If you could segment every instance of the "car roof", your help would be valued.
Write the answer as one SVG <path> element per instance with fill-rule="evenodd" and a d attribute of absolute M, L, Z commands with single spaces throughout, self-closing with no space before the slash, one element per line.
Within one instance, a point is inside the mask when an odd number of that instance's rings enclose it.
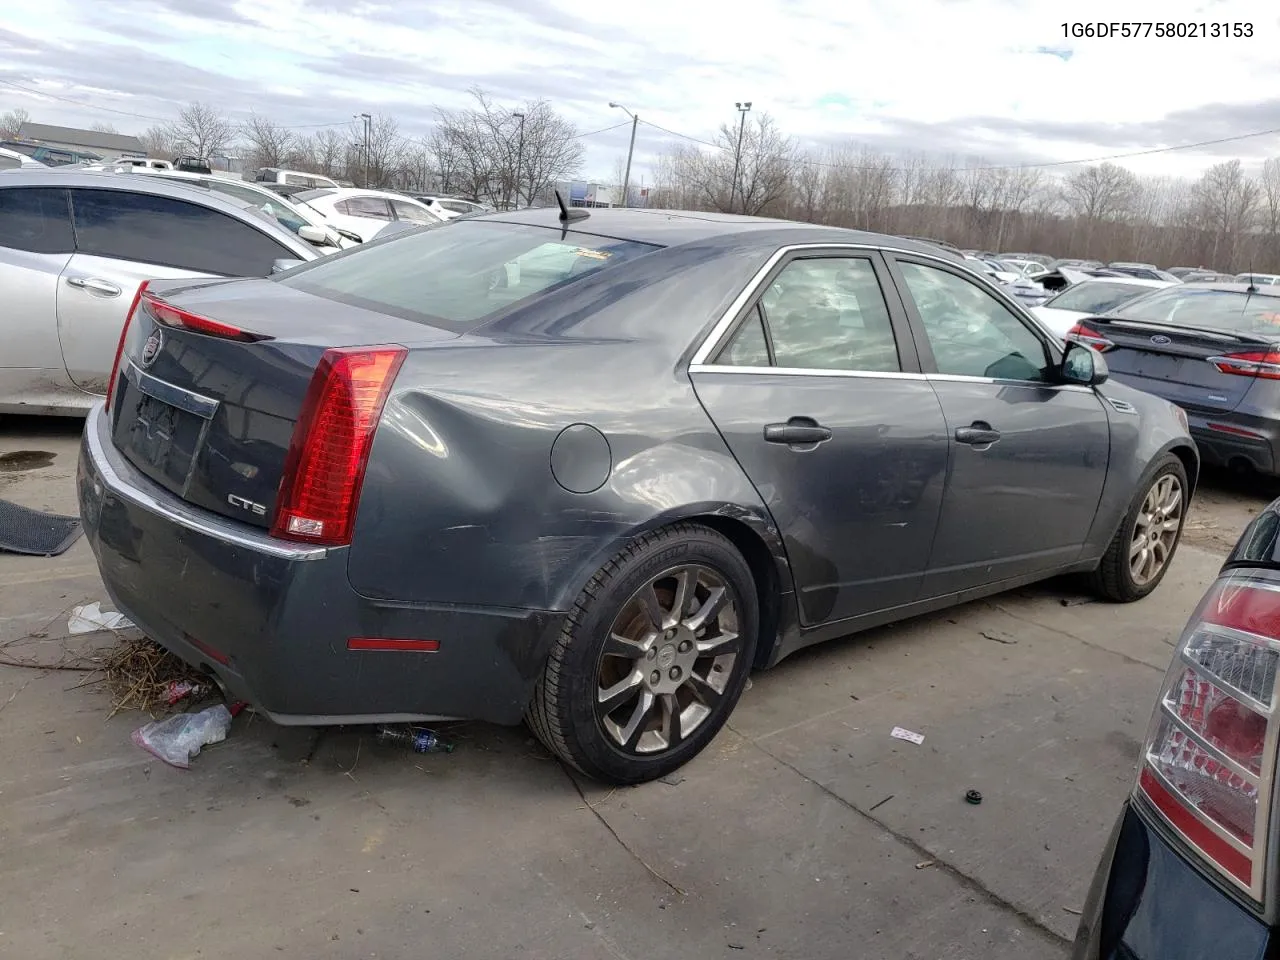
<path fill-rule="evenodd" d="M 316 188 L 326 190 L 328 194 L 336 199 L 340 199 L 358 196 L 367 196 L 387 199 L 410 200 L 417 202 L 415 197 L 409 194 L 368 188 L 350 188 L 340 187 L 336 188 L 328 187 L 326 188 Z"/>
<path fill-rule="evenodd" d="M 309 245 L 296 239 L 286 228 L 248 212 L 257 209 L 245 201 L 177 178 L 151 173 L 67 170 L 52 168 L 37 170 L 19 168 L 7 172 L 1 184 L 6 187 L 16 186 L 112 189 L 163 196 L 179 200 L 198 198 L 207 207 L 260 225 L 292 249 L 313 252 Z"/>
<path fill-rule="evenodd" d="M 559 230 L 564 226 L 575 232 L 664 246 L 711 242 L 729 245 L 749 239 L 758 241 L 762 247 L 796 244 L 851 244 L 879 248 L 890 248 L 963 263 L 964 257 L 949 248 L 922 241 L 843 228 L 823 226 L 787 220 L 709 212 L 629 208 L 600 208 L 585 210 L 590 216 L 562 224 L 557 207 L 542 207 L 484 214 L 467 218 L 474 223 L 488 221 L 549 227 Z"/>

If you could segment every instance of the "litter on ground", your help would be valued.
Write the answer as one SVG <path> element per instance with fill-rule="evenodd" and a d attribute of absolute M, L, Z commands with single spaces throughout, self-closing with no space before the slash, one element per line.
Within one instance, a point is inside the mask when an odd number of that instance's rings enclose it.
<path fill-rule="evenodd" d="M 149 723 L 134 731 L 131 738 L 135 744 L 168 764 L 181 769 L 189 768 L 191 758 L 199 754 L 202 747 L 224 741 L 232 723 L 232 712 L 223 704 L 218 704 L 196 713 L 178 714 Z"/>
<path fill-rule="evenodd" d="M 890 733 L 892 737 L 919 745 L 924 742 L 924 735 L 908 730 L 904 728 L 895 726 Z"/>
<path fill-rule="evenodd" d="M 70 634 L 80 634 L 108 630 L 120 630 L 132 628 L 136 625 L 121 613 L 105 613 L 101 611 L 101 601 L 95 601 L 94 603 L 75 607 L 68 621 L 68 630 Z"/>

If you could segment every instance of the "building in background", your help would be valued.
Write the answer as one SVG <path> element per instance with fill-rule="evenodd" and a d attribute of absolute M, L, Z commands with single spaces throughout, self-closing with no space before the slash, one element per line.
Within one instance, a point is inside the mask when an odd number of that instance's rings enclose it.
<path fill-rule="evenodd" d="M 100 159 L 113 159 L 123 156 L 146 157 L 146 151 L 140 140 L 134 136 L 28 122 L 23 124 L 19 139 L 24 142 L 55 151 L 77 154 L 91 154 Z"/>

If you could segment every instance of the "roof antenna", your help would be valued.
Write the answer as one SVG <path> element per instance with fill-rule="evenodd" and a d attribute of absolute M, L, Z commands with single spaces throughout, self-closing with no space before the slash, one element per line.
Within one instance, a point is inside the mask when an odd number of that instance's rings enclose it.
<path fill-rule="evenodd" d="M 562 223 L 566 223 L 577 220 L 586 219 L 590 216 L 589 210 L 582 208 L 578 208 L 570 209 L 566 204 L 560 192 L 556 189 L 555 197 L 560 210 L 559 219 Z"/>

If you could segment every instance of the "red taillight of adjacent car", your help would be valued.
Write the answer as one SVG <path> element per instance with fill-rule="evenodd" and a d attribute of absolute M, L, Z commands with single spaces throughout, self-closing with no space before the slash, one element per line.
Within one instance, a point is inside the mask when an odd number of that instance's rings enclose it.
<path fill-rule="evenodd" d="M 1065 334 L 1065 339 L 1075 341 L 1091 347 L 1100 352 L 1104 352 L 1114 346 L 1114 342 L 1104 336 L 1095 329 L 1084 322 L 1078 322 Z"/>
<path fill-rule="evenodd" d="M 169 303 L 149 292 L 142 292 L 141 297 L 141 306 L 156 323 L 169 328 L 180 329 L 208 336 L 248 343 L 257 342 L 273 338 L 266 335 L 255 333 L 184 310 Z"/>
<path fill-rule="evenodd" d="M 1221 373 L 1265 379 L 1280 380 L 1280 351 L 1245 351 L 1218 356 L 1208 357 L 1207 361 Z"/>
<path fill-rule="evenodd" d="M 1236 571 L 1221 578 L 1209 590 L 1180 638 L 1174 662 L 1167 675 L 1143 753 L 1137 791 L 1172 828 L 1222 874 L 1256 899 L 1261 899 L 1276 750 L 1275 715 L 1277 667 L 1280 662 L 1280 583 Z"/>
<path fill-rule="evenodd" d="M 105 407 L 109 415 L 116 384 L 119 373 L 119 369 L 127 338 L 134 316 L 143 297 L 146 293 L 150 281 L 144 280 L 140 284 L 133 298 L 120 334 L 107 387 Z"/>
<path fill-rule="evenodd" d="M 331 546 L 350 544 L 360 492 L 376 428 L 393 382 L 408 352 L 401 346 L 333 348 L 325 352 L 312 379 L 301 414 L 294 431 L 279 492 L 272 534 L 285 539 Z"/>

